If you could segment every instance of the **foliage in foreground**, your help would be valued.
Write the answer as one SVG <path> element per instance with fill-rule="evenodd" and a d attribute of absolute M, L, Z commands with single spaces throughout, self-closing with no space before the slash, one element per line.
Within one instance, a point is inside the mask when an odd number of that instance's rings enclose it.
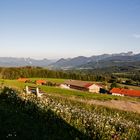
<path fill-rule="evenodd" d="M 23 99 L 16 95 L 15 91 L 11 90 L 12 89 L 5 88 L 3 92 L 0 95 L 0 139 L 3 140 L 7 139 L 18 140 L 74 140 L 79 138 L 80 139 L 86 140 L 90 139 L 89 137 L 83 134 L 75 128 L 71 126 L 58 116 L 51 110 L 49 109 L 45 111 L 44 111 L 38 106 L 34 103 Z"/>
<path fill-rule="evenodd" d="M 131 113 L 115 110 L 113 110 L 101 107 L 93 107 L 89 109 L 85 108 L 81 105 L 80 104 L 59 98 L 55 98 L 47 96 L 42 99 L 36 98 L 36 97 L 32 95 L 20 94 L 12 94 L 16 92 L 6 91 L 9 89 L 5 89 L 4 93 L 2 97 L 6 96 L 5 97 L 6 102 L 11 103 L 30 116 L 34 117 L 46 126 L 48 126 L 44 124 L 51 121 L 50 130 L 52 126 L 54 127 L 52 128 L 57 128 L 52 125 L 54 125 L 59 126 L 66 128 L 64 132 L 64 136 L 62 138 L 60 134 L 61 139 L 67 139 L 67 136 L 71 136 L 70 139 L 97 139 L 101 140 L 108 139 L 122 139 L 136 140 L 140 139 L 139 133 L 140 131 L 140 118 L 139 114 Z M 52 139 L 58 139 L 57 135 Z M 64 123 L 59 123 L 62 121 Z M 44 129 L 45 131 L 45 126 Z"/>

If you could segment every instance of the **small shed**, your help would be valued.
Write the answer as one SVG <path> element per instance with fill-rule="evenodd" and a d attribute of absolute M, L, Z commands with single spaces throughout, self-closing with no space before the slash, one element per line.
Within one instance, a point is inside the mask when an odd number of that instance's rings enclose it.
<path fill-rule="evenodd" d="M 29 81 L 31 81 L 27 78 L 18 78 L 20 79 L 16 79 L 20 82 L 24 82 L 25 83 Z"/>
<path fill-rule="evenodd" d="M 39 85 L 44 85 L 48 82 L 45 80 L 36 80 L 36 84 Z"/>

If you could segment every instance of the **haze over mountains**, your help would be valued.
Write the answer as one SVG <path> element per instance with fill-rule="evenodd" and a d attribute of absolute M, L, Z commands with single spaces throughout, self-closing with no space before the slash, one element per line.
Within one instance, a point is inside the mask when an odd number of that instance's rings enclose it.
<path fill-rule="evenodd" d="M 66 69 L 64 70 L 73 69 L 91 69 L 100 68 L 116 66 L 125 66 L 123 65 L 132 66 L 136 66 L 140 64 L 140 54 L 133 54 L 133 52 L 126 52 L 128 53 L 111 54 L 105 54 L 99 55 L 88 57 L 80 56 L 72 58 L 64 59 L 63 58 L 54 63 L 48 66 L 54 69 Z"/>
<path fill-rule="evenodd" d="M 50 60 L 46 59 L 38 60 L 30 58 L 23 58 L 9 57 L 0 57 L 0 66 L 5 67 L 12 67 L 27 66 L 36 66 L 45 67 L 49 65 L 54 62 L 56 62 L 54 60 Z"/>
<path fill-rule="evenodd" d="M 90 57 L 80 56 L 66 59 L 62 58 L 58 60 L 49 60 L 47 59 L 37 60 L 29 58 L 22 58 L 4 57 L 0 57 L 0 66 L 5 67 L 9 67 L 28 66 L 34 66 L 47 67 L 51 69 L 62 69 L 66 70 L 73 69 L 91 69 L 108 67 L 115 66 L 139 66 L 140 64 L 140 54 L 133 54 L 133 52 L 129 52 L 125 53 L 113 54 L 109 54 L 95 55 Z"/>

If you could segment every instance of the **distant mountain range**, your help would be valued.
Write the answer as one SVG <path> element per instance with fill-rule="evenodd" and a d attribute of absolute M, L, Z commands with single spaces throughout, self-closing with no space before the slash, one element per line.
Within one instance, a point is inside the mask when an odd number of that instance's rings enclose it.
<path fill-rule="evenodd" d="M 0 57 L 0 66 L 3 67 L 12 67 L 27 66 L 35 66 L 46 67 L 51 64 L 55 62 L 55 60 L 51 60 L 45 59 L 41 60 L 37 60 L 30 58 L 22 58 L 8 57 Z"/>
<path fill-rule="evenodd" d="M 37 60 L 29 58 L 22 58 L 4 57 L 0 57 L 0 66 L 5 67 L 9 67 L 28 66 L 32 66 L 47 67 L 50 69 L 61 69 L 65 70 L 78 69 L 92 69 L 108 67 L 117 66 L 140 66 L 140 54 L 133 54 L 133 52 L 127 52 L 127 53 L 109 54 L 95 55 L 90 57 L 80 56 L 66 59 L 62 58 L 58 60 L 51 60 L 45 59 L 41 60 Z"/>
<path fill-rule="evenodd" d="M 89 57 L 79 56 L 74 58 L 64 59 L 63 58 L 52 64 L 48 66 L 53 69 L 62 69 L 66 70 L 73 69 L 91 69 L 100 68 L 116 66 L 123 66 L 128 65 L 132 66 L 134 65 L 139 66 L 140 64 L 140 54 L 133 54 L 133 52 L 126 52 L 128 53 L 111 54 L 107 54 L 97 55 Z"/>

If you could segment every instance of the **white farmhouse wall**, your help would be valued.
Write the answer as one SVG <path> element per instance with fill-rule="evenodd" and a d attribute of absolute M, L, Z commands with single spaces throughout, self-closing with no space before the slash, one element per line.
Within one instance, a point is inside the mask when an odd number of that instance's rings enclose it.
<path fill-rule="evenodd" d="M 125 96 L 122 94 L 116 93 L 112 93 L 112 95 L 119 96 Z"/>
<path fill-rule="evenodd" d="M 70 86 L 69 86 L 65 84 L 61 84 L 60 87 L 61 88 L 66 89 L 70 89 Z"/>
<path fill-rule="evenodd" d="M 99 93 L 100 91 L 100 87 L 97 85 L 94 84 L 92 85 L 89 87 L 88 86 L 89 92 L 95 93 Z"/>

